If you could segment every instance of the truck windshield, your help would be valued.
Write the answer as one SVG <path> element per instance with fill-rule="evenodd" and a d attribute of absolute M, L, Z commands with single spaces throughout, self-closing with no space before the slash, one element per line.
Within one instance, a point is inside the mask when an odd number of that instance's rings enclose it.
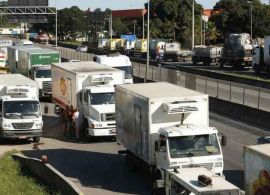
<path fill-rule="evenodd" d="M 114 67 L 125 72 L 125 79 L 132 79 L 132 67 L 130 66 L 126 66 L 122 67 Z"/>
<path fill-rule="evenodd" d="M 173 137 L 169 138 L 169 149 L 171 158 L 195 157 L 202 156 L 216 155 L 220 154 L 220 150 L 216 134 L 212 134 L 208 135 L 199 135 L 191 136 L 177 137 Z"/>
<path fill-rule="evenodd" d="M 47 69 L 49 70 L 44 70 L 46 69 L 42 70 L 38 70 L 36 73 L 36 78 L 51 78 L 51 70 Z"/>
<path fill-rule="evenodd" d="M 37 118 L 41 115 L 40 104 L 38 101 L 5 101 L 3 105 L 3 109 L 4 117 L 7 118 Z"/>
<path fill-rule="evenodd" d="M 108 104 L 115 104 L 115 93 L 92 93 L 91 96 L 91 105 L 95 105 Z"/>

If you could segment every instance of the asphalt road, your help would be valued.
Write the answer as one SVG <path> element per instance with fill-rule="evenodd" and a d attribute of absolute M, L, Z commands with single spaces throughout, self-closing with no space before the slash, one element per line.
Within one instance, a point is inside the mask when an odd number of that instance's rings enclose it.
<path fill-rule="evenodd" d="M 113 141 L 106 139 L 90 140 L 86 140 L 82 143 L 76 143 L 71 140 L 64 137 L 61 122 L 59 118 L 53 114 L 54 105 L 48 104 L 49 108 L 49 114 L 44 117 L 44 136 L 41 140 L 40 144 L 36 145 L 29 141 L 6 141 L 1 144 L 1 151 L 5 151 L 13 148 L 21 150 L 25 155 L 39 158 L 42 154 L 46 154 L 49 159 L 49 163 L 69 178 L 86 194 L 100 195 L 133 194 L 150 194 L 151 186 L 148 177 L 142 172 L 130 172 L 127 168 L 125 164 L 124 156 L 118 154 L 118 150 L 124 149 Z M 214 126 L 228 137 L 228 144 L 223 148 L 225 167 L 224 173 L 227 179 L 231 182 L 243 189 L 243 145 L 254 145 L 257 137 L 260 136 L 270 134 L 265 130 L 254 127 L 211 113 L 210 116 L 210 125 Z"/>

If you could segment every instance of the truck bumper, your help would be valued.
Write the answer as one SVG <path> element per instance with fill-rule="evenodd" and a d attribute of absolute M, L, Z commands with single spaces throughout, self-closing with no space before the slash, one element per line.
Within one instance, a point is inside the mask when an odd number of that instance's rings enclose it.
<path fill-rule="evenodd" d="M 41 137 L 42 135 L 42 130 L 7 130 L 9 131 L 5 130 L 1 130 L 0 135 L 2 138 L 17 139 L 24 139 L 36 137 Z"/>
<path fill-rule="evenodd" d="M 101 128 L 99 129 L 95 128 L 97 129 L 88 128 L 87 130 L 88 136 L 115 136 L 116 134 L 116 129 L 114 128 Z"/>

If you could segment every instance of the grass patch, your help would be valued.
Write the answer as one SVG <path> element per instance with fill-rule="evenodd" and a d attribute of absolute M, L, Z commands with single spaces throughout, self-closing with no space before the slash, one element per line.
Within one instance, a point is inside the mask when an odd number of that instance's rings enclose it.
<path fill-rule="evenodd" d="M 64 43 L 76 45 L 78 46 L 82 44 L 82 42 L 78 41 L 65 41 Z"/>
<path fill-rule="evenodd" d="M 6 153 L 3 157 L 0 158 L 0 194 L 5 194 L 20 195 L 24 194 L 47 195 L 52 195 L 61 194 L 51 191 L 44 186 L 40 185 L 35 179 L 24 175 L 21 172 L 21 168 L 19 162 L 18 162 L 14 160 L 13 161 L 12 154 L 17 153 L 16 151 Z"/>

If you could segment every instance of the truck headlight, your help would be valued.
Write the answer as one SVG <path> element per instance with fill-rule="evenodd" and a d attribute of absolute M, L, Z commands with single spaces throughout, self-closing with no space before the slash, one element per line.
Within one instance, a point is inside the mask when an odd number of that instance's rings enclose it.
<path fill-rule="evenodd" d="M 43 124 L 41 123 L 36 123 L 35 126 L 37 128 L 42 128 Z"/>
<path fill-rule="evenodd" d="M 177 165 L 177 162 L 171 162 L 170 165 L 173 166 Z"/>
<path fill-rule="evenodd" d="M 215 167 L 222 167 L 222 162 L 217 162 L 216 164 L 215 162 Z"/>
<path fill-rule="evenodd" d="M 11 126 L 10 124 L 3 123 L 5 124 L 2 124 L 3 129 L 7 129 L 12 127 Z"/>
<path fill-rule="evenodd" d="M 102 124 L 93 124 L 92 123 L 91 128 L 102 128 Z"/>

